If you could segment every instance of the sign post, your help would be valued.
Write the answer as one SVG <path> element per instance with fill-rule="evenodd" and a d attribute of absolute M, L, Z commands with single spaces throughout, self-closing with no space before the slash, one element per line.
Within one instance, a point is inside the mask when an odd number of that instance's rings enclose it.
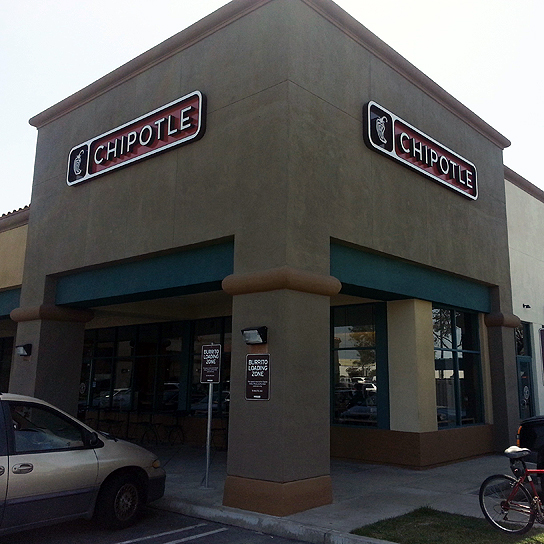
<path fill-rule="evenodd" d="M 201 374 L 200 383 L 209 383 L 208 402 L 207 439 L 206 446 L 206 463 L 205 486 L 207 489 L 209 486 L 209 473 L 211 454 L 211 432 L 212 414 L 213 392 L 213 387 L 215 383 L 220 383 L 220 375 L 221 345 L 219 344 L 202 345 L 201 356 Z"/>

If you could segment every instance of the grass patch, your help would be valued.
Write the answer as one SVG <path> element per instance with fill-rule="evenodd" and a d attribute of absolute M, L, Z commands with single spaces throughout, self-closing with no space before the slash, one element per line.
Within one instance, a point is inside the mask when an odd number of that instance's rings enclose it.
<path fill-rule="evenodd" d="M 487 544 L 518 543 L 525 544 L 544 543 L 544 534 L 537 525 L 524 535 L 509 535 L 493 527 L 484 519 L 470 517 L 442 512 L 427 507 L 423 507 L 400 517 L 385 520 L 351 531 L 357 535 L 366 536 L 401 544 Z"/>

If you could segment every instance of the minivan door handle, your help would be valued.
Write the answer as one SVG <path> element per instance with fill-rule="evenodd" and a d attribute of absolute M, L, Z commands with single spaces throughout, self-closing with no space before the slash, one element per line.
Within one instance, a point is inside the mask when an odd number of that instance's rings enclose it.
<path fill-rule="evenodd" d="M 33 470 L 34 466 L 30 463 L 20 463 L 22 464 L 14 465 L 11 471 L 15 474 L 25 474 L 29 473 Z"/>

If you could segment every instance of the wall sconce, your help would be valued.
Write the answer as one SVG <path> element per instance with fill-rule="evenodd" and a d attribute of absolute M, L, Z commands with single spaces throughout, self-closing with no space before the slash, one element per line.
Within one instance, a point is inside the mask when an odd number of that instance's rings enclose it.
<path fill-rule="evenodd" d="M 246 344 L 250 345 L 267 344 L 267 330 L 268 330 L 266 326 L 262 326 L 260 327 L 252 327 L 246 328 L 241 330 L 242 335 Z"/>
<path fill-rule="evenodd" d="M 31 355 L 32 349 L 32 344 L 23 344 L 25 345 L 20 345 L 16 346 L 16 354 L 20 356 L 26 357 Z"/>
<path fill-rule="evenodd" d="M 522 304 L 522 307 L 528 309 L 529 309 L 532 307 L 528 304 Z"/>

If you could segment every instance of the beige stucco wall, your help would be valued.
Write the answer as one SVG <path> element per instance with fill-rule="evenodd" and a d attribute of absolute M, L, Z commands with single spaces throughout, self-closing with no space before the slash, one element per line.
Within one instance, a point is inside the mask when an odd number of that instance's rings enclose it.
<path fill-rule="evenodd" d="M 540 200 L 507 179 L 505 183 L 506 188 L 510 258 L 512 283 L 512 295 L 514 312 L 519 316 L 521 320 L 531 324 L 533 351 L 533 382 L 535 394 L 535 409 L 537 414 L 544 414 L 544 380 L 542 354 L 539 331 L 544 325 L 544 202 Z M 529 305 L 530 309 L 523 306 Z"/>
<path fill-rule="evenodd" d="M 22 284 L 28 225 L 23 225 L 4 231 L 0 231 L 0 290 L 8 288 L 18 287 Z"/>
<path fill-rule="evenodd" d="M 419 300 L 402 300 L 387 303 L 387 312 L 390 411 L 390 430 L 412 432 L 429 432 L 437 430 L 437 416 L 433 335 L 432 303 Z"/>

